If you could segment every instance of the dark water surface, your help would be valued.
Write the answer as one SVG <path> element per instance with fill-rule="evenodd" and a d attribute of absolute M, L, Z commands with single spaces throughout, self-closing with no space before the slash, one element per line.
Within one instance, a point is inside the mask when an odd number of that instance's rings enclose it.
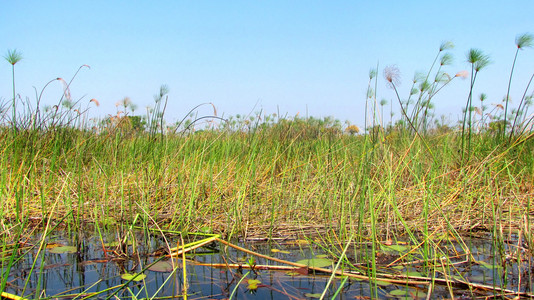
<path fill-rule="evenodd" d="M 115 241 L 124 239 L 114 232 L 104 236 L 83 237 L 62 233 L 48 236 L 45 240 L 50 248 L 38 253 L 38 247 L 21 249 L 28 252 L 10 270 L 5 291 L 28 298 L 93 299 L 132 299 L 139 298 L 169 299 L 181 297 L 184 282 L 182 260 L 175 259 L 176 268 L 174 272 L 143 271 L 147 276 L 143 281 L 126 283 L 121 274 L 139 272 L 156 260 L 171 261 L 161 252 L 168 247 L 161 236 L 149 234 L 141 231 L 131 236 L 121 248 Z M 329 279 L 329 274 L 304 274 L 304 270 L 258 270 L 251 272 L 246 267 L 251 261 L 251 255 L 214 242 L 187 255 L 186 275 L 188 286 L 188 299 L 229 299 L 233 293 L 233 299 L 316 299 L 322 293 Z M 502 286 L 515 291 L 530 292 L 533 281 L 528 261 L 517 263 L 517 253 L 522 249 L 511 245 L 501 251 L 506 257 L 504 267 L 499 252 L 494 247 L 490 238 L 470 238 L 465 241 L 473 256 L 468 262 L 465 255 L 449 259 L 453 263 L 445 267 L 432 269 L 436 278 L 459 279 L 490 286 Z M 407 299 L 425 299 L 431 285 L 408 286 L 404 284 L 391 284 L 380 282 L 371 285 L 368 280 L 335 278 L 327 290 L 325 299 L 331 299 L 337 291 L 337 299 L 367 299 L 371 297 Z M 292 262 L 317 257 L 335 260 L 331 253 L 341 253 L 339 247 L 323 248 L 310 243 L 285 242 L 281 243 L 239 243 L 244 247 L 253 251 Z M 376 256 L 378 273 L 396 274 L 426 277 L 431 269 L 421 264 L 408 264 L 422 258 L 415 255 L 410 257 L 409 250 L 382 248 Z M 431 299 L 450 298 L 468 299 L 484 294 L 491 295 L 499 292 L 440 284 L 433 284 Z M 347 255 L 363 274 L 369 265 L 370 249 L 369 245 L 361 244 L 349 249 Z M 458 243 L 441 246 L 440 251 L 450 257 L 466 252 Z M 75 253 L 53 253 L 54 244 L 76 246 Z M 240 265 L 245 268 L 235 268 L 202 266 L 197 263 Z M 261 258 L 254 258 L 257 265 L 284 265 Z M 248 285 L 251 279 L 260 280 L 256 287 Z M 175 237 L 170 246 L 175 246 L 179 239 Z M 33 240 L 39 244 L 39 236 Z M 406 257 L 395 262 L 401 255 Z M 273 253 L 273 249 L 283 251 Z"/>

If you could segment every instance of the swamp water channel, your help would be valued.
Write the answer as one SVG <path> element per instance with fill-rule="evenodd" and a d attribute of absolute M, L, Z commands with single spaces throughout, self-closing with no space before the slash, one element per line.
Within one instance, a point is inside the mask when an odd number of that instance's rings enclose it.
<path fill-rule="evenodd" d="M 325 299 L 365 299 L 378 298 L 401 299 L 440 299 L 511 298 L 530 297 L 533 280 L 529 261 L 524 261 L 518 253 L 522 248 L 518 240 L 510 240 L 506 249 L 495 249 L 490 235 L 465 238 L 460 243 L 451 238 L 441 242 L 438 248 L 443 257 L 426 261 L 415 251 L 417 246 L 401 242 L 379 244 L 374 254 L 376 273 L 371 272 L 373 255 L 372 243 L 351 243 L 343 256 L 343 244 L 326 247 L 316 240 L 279 240 L 268 242 L 235 241 L 233 245 L 214 236 L 187 235 L 185 240 L 180 234 L 150 232 L 139 228 L 125 235 L 117 231 L 104 234 L 97 232 L 70 234 L 65 231 L 54 232 L 44 237 L 34 236 L 18 245 L 18 260 L 14 260 L 11 268 L 7 268 L 10 256 L 4 256 L 2 274 L 9 272 L 2 299 L 18 299 L 15 295 L 28 299 L 44 298 L 55 299 L 163 299 L 184 298 L 184 285 L 188 299 L 317 299 L 323 294 Z M 187 250 L 171 258 L 168 252 L 181 243 Z M 333 276 L 330 270 L 336 267 L 337 257 L 347 258 L 337 268 L 337 275 Z M 512 291 L 517 292 L 512 296 L 508 296 Z M 503 260 L 500 253 L 507 255 Z"/>

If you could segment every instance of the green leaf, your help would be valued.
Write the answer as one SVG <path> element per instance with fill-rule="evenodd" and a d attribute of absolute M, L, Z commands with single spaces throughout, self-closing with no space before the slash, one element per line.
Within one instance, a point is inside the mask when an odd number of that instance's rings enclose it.
<path fill-rule="evenodd" d="M 322 296 L 320 295 L 322 294 L 318 293 L 311 294 L 313 293 L 307 293 L 303 296 L 310 298 L 319 298 Z"/>
<path fill-rule="evenodd" d="M 409 248 L 408 246 L 398 245 L 392 245 L 388 246 L 384 245 L 380 245 L 381 249 L 384 251 L 389 252 L 393 251 L 400 252 L 404 252 L 408 250 Z"/>
<path fill-rule="evenodd" d="M 397 290 L 394 290 L 388 293 L 391 295 L 394 296 L 403 296 L 407 294 L 407 291 L 405 290 L 399 289 L 395 289 Z"/>
<path fill-rule="evenodd" d="M 261 281 L 254 279 L 250 279 L 249 278 L 248 283 L 247 289 L 252 290 L 254 290 L 258 288 L 258 284 L 262 283 L 261 282 Z"/>
<path fill-rule="evenodd" d="M 313 259 L 305 259 L 297 261 L 297 263 L 306 265 L 310 267 L 316 267 L 320 268 L 330 266 L 332 265 L 332 261 L 330 259 L 322 258 L 315 258 Z"/>
<path fill-rule="evenodd" d="M 384 281 L 378 280 L 377 279 L 376 284 L 382 286 L 387 286 L 392 285 L 392 283 Z"/>
<path fill-rule="evenodd" d="M 248 279 L 248 284 L 247 289 L 252 290 L 254 290 L 258 288 L 258 284 L 262 283 L 261 282 L 261 281 L 254 279 L 250 279 L 249 281 Z"/>
<path fill-rule="evenodd" d="M 50 253 L 60 254 L 67 253 L 76 253 L 77 251 L 76 247 L 72 246 L 57 246 L 59 247 L 54 247 L 49 250 Z"/>
<path fill-rule="evenodd" d="M 407 276 L 422 277 L 422 274 L 416 271 L 408 271 L 403 274 Z"/>
<path fill-rule="evenodd" d="M 145 274 L 134 274 L 124 273 L 126 274 L 122 274 L 121 277 L 123 280 L 132 281 L 140 281 L 147 277 L 146 276 Z"/>
<path fill-rule="evenodd" d="M 173 267 L 171 263 L 167 261 L 158 261 L 148 268 L 148 270 L 156 272 L 171 272 L 173 269 Z"/>

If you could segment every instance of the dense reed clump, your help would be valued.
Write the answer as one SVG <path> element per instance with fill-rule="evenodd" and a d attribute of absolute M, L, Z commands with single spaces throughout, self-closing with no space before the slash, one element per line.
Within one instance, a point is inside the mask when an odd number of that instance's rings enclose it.
<path fill-rule="evenodd" d="M 531 192 L 533 175 L 532 142 L 528 140 L 506 151 L 499 151 L 491 136 L 478 135 L 469 164 L 463 166 L 455 133 L 427 137 L 426 147 L 416 138 L 401 137 L 395 131 L 388 133 L 379 144 L 366 144 L 365 136 L 344 135 L 338 127 L 322 127 L 304 119 L 281 120 L 249 132 L 207 130 L 196 133 L 154 139 L 150 134 L 126 132 L 134 129 L 101 128 L 100 133 L 69 127 L 60 127 L 45 131 L 0 129 L 3 198 L 2 222 L 28 217 L 51 217 L 58 219 L 70 212 L 73 224 L 92 222 L 114 223 L 129 220 L 143 209 L 153 218 L 175 228 L 192 231 L 204 228 L 228 234 L 281 234 L 289 228 L 303 228 L 316 225 L 337 231 L 354 231 L 358 224 L 367 224 L 371 212 L 384 230 L 418 229 L 424 222 L 436 230 L 485 228 L 492 218 L 488 210 L 493 205 L 518 217 L 512 220 L 520 226 L 525 205 Z M 420 218 L 424 206 L 429 218 Z M 428 151 L 440 159 L 432 160 Z M 368 229 L 360 228 L 362 236 Z"/>

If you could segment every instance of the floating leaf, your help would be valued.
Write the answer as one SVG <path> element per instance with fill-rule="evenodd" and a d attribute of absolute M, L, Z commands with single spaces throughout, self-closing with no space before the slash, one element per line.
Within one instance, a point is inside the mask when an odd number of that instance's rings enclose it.
<path fill-rule="evenodd" d="M 57 247 L 64 246 L 63 244 L 57 243 L 49 243 L 46 245 L 46 249 L 56 248 Z"/>
<path fill-rule="evenodd" d="M 425 299 L 427 298 L 427 294 L 421 291 L 417 290 L 416 291 L 410 292 L 409 299 L 413 300 L 414 299 Z"/>
<path fill-rule="evenodd" d="M 318 293 L 306 293 L 305 296 L 309 298 L 320 298 L 322 294 Z"/>
<path fill-rule="evenodd" d="M 384 251 L 389 251 L 404 252 L 408 250 L 409 248 L 408 246 L 398 245 L 392 245 L 388 246 L 384 245 L 380 245 L 381 249 Z"/>
<path fill-rule="evenodd" d="M 68 253 L 75 253 L 77 252 L 77 248 L 73 246 L 60 246 L 52 248 L 48 251 L 51 253 L 59 254 Z"/>
<path fill-rule="evenodd" d="M 145 274 L 134 274 L 124 273 L 126 274 L 122 274 L 121 277 L 123 280 L 132 281 L 139 281 L 143 280 L 146 276 Z"/>
<path fill-rule="evenodd" d="M 307 267 L 302 267 L 300 268 L 296 268 L 291 271 L 286 273 L 287 274 L 291 276 L 304 275 L 308 275 L 309 273 L 309 271 Z"/>
<path fill-rule="evenodd" d="M 297 263 L 306 265 L 310 267 L 316 267 L 320 268 L 330 266 L 332 265 L 332 261 L 328 259 L 324 258 L 315 258 L 313 259 L 305 259 L 297 261 Z"/>
<path fill-rule="evenodd" d="M 171 263 L 167 261 L 158 261 L 148 268 L 148 270 L 156 272 L 171 272 L 173 269 L 173 267 Z"/>
<path fill-rule="evenodd" d="M 394 290 L 388 293 L 391 295 L 394 296 L 403 296 L 407 294 L 407 291 L 405 290 L 399 289 L 395 289 L 397 290 Z"/>
<path fill-rule="evenodd" d="M 325 254 L 319 254 L 321 255 L 317 255 L 316 258 L 326 258 L 329 256 Z"/>
<path fill-rule="evenodd" d="M 414 271 L 408 271 L 403 274 L 407 276 L 422 277 L 422 274 L 420 272 Z"/>
<path fill-rule="evenodd" d="M 392 285 L 392 283 L 385 281 L 378 280 L 377 279 L 376 284 L 382 286 L 387 286 Z"/>

